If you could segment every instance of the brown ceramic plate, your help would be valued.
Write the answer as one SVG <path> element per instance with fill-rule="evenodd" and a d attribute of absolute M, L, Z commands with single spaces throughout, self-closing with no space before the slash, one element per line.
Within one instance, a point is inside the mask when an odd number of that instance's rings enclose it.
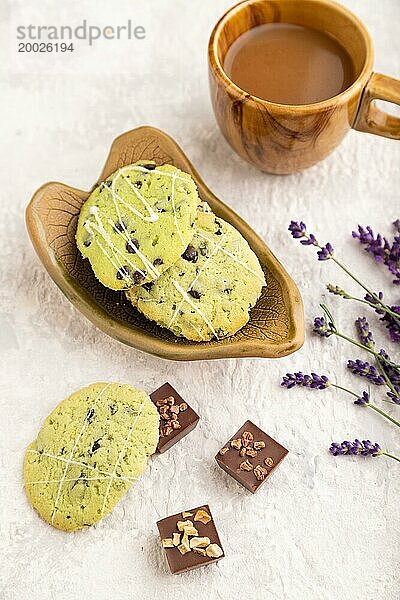
<path fill-rule="evenodd" d="M 113 143 L 99 181 L 103 181 L 117 169 L 141 159 L 152 159 L 158 164 L 170 163 L 191 174 L 198 186 L 200 197 L 209 203 L 213 211 L 238 229 L 258 256 L 266 276 L 267 284 L 260 299 L 252 310 L 249 323 L 231 338 L 213 342 L 191 342 L 176 336 L 143 317 L 126 299 L 124 293 L 110 290 L 98 282 L 93 273 L 88 260 L 83 260 L 75 244 L 75 233 L 80 209 L 90 192 L 72 188 L 64 184 L 52 182 L 43 185 L 34 195 L 27 208 L 26 217 L 27 226 L 31 240 L 38 255 L 53 280 L 72 303 L 93 323 L 110 336 L 126 344 L 161 357 L 176 360 L 190 360 L 243 357 L 282 357 L 295 351 L 302 346 L 304 338 L 304 322 L 302 301 L 297 287 L 276 258 L 257 234 L 236 214 L 209 190 L 183 152 L 173 139 L 161 131 L 152 127 L 140 127 L 118 137 Z"/>

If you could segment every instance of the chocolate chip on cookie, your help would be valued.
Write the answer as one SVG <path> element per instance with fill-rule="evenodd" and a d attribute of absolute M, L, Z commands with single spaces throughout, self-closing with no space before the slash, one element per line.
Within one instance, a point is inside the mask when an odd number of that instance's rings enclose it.
<path fill-rule="evenodd" d="M 129 240 L 126 245 L 126 248 L 129 253 L 136 253 L 136 249 L 139 249 L 140 243 L 139 245 L 139 241 L 135 238 L 133 238 Z"/>
<path fill-rule="evenodd" d="M 184 252 L 181 257 L 189 262 L 193 262 L 193 263 L 197 262 L 198 258 L 198 253 L 196 249 L 191 245 L 189 245 Z"/>
<path fill-rule="evenodd" d="M 188 291 L 188 294 L 192 296 L 192 297 L 196 299 L 200 299 L 201 298 L 201 294 L 197 291 L 192 289 Z"/>
<path fill-rule="evenodd" d="M 116 276 L 118 280 L 122 280 L 127 278 L 130 276 L 131 272 L 131 270 L 129 266 L 125 265 L 118 270 Z"/>

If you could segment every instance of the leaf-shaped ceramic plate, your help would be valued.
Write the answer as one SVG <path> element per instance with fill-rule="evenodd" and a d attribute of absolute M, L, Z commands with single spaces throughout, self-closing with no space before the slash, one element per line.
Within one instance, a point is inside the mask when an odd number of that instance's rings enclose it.
<path fill-rule="evenodd" d="M 50 182 L 42 186 L 34 195 L 26 211 L 27 228 L 36 251 L 53 280 L 67 297 L 86 317 L 107 334 L 124 343 L 144 351 L 172 360 L 191 360 L 242 357 L 280 357 L 294 352 L 302 345 L 304 337 L 304 325 L 302 301 L 297 287 L 276 258 L 257 234 L 236 214 L 209 190 L 183 152 L 174 140 L 160 130 L 150 127 L 141 127 L 120 136 L 114 141 L 99 181 L 103 181 L 117 169 L 141 159 L 152 159 L 158 164 L 169 163 L 191 174 L 198 186 L 200 197 L 208 203 L 216 214 L 236 227 L 246 239 L 253 250 L 257 254 L 266 276 L 267 284 L 260 299 L 252 310 L 250 321 L 236 335 L 219 341 L 205 342 L 192 342 L 176 337 L 170 332 L 147 320 L 126 299 L 124 293 L 110 290 L 98 282 L 93 273 L 88 260 L 83 260 L 75 244 L 75 234 L 80 208 L 91 192 L 75 189 L 61 183 Z"/>

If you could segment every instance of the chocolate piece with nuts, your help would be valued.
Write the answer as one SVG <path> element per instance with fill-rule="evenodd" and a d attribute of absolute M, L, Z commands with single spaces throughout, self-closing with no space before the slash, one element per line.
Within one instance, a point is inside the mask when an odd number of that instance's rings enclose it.
<path fill-rule="evenodd" d="M 215 458 L 220 467 L 251 492 L 255 493 L 266 480 L 285 457 L 289 451 L 255 425 L 251 421 L 247 421 L 242 427 L 221 449 Z"/>
<path fill-rule="evenodd" d="M 217 561 L 224 557 L 222 546 L 208 504 L 197 508 L 170 516 L 158 521 L 157 525 L 168 564 L 172 574 L 182 573 Z M 189 519 L 184 518 L 188 513 L 192 515 Z"/>
<path fill-rule="evenodd" d="M 160 436 L 157 451 L 162 454 L 194 429 L 197 425 L 199 420 L 199 416 L 183 399 L 169 383 L 166 383 L 149 395 L 160 413 Z"/>

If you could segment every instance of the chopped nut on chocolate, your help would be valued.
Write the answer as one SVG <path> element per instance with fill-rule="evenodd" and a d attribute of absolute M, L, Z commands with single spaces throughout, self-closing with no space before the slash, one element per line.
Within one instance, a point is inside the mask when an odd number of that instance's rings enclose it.
<path fill-rule="evenodd" d="M 223 552 L 221 548 L 218 544 L 210 544 L 206 549 L 206 555 L 210 557 L 217 558 L 221 556 L 222 556 Z"/>
<path fill-rule="evenodd" d="M 191 526 L 185 526 L 183 530 L 185 535 L 188 536 L 198 536 L 198 531 L 195 527 Z"/>
<path fill-rule="evenodd" d="M 232 447 L 238 450 L 240 450 L 240 449 L 242 445 L 242 440 L 239 438 L 231 441 L 230 443 Z"/>
<path fill-rule="evenodd" d="M 173 574 L 181 573 L 220 560 L 224 555 L 218 534 L 208 506 L 204 505 L 197 508 L 170 516 L 158 521 L 157 525 L 164 549 L 166 559 Z M 180 516 L 195 515 L 193 519 L 200 521 L 194 527 L 191 520 L 180 520 Z M 177 529 L 182 532 L 178 534 Z"/>
<path fill-rule="evenodd" d="M 211 516 L 204 510 L 201 509 L 197 511 L 194 518 L 194 521 L 199 521 L 205 524 L 209 523 L 211 520 Z"/>
<path fill-rule="evenodd" d="M 254 449 L 257 450 L 257 451 L 262 449 L 265 448 L 265 442 L 261 441 L 255 441 L 253 445 Z"/>
<path fill-rule="evenodd" d="M 193 513 L 185 511 L 183 512 L 182 513 L 182 517 L 185 519 L 189 517 L 193 516 Z"/>
<path fill-rule="evenodd" d="M 247 471 L 252 471 L 253 469 L 253 465 L 248 461 L 250 460 L 247 460 L 243 462 L 239 465 L 240 470 Z"/>
<path fill-rule="evenodd" d="M 254 458 L 255 457 L 257 456 L 257 452 L 254 448 L 248 447 L 246 450 L 246 455 L 247 455 Z"/>
<path fill-rule="evenodd" d="M 210 541 L 209 537 L 193 537 L 190 541 L 190 546 L 192 549 L 199 548 L 203 548 L 207 547 L 210 543 Z"/>
<path fill-rule="evenodd" d="M 187 547 L 190 551 L 190 544 L 188 535 L 185 531 L 184 533 L 181 540 L 181 546 Z"/>
<path fill-rule="evenodd" d="M 190 547 L 186 545 L 182 544 L 181 544 L 177 547 L 179 551 L 182 555 L 183 555 L 189 552 L 190 552 Z"/>
<path fill-rule="evenodd" d="M 237 452 L 233 451 L 222 453 L 218 452 L 215 458 L 219 466 L 238 482 L 251 492 L 254 493 L 260 488 L 288 454 L 288 450 L 268 435 L 248 419 L 242 426 L 229 440 L 224 447 L 232 446 L 236 448 Z"/>
<path fill-rule="evenodd" d="M 254 438 L 252 433 L 248 431 L 244 431 L 242 435 L 242 441 L 243 445 L 247 447 L 253 440 Z"/>
<path fill-rule="evenodd" d="M 265 478 L 268 472 L 267 469 L 266 469 L 260 465 L 258 465 L 254 468 L 254 472 L 253 470 L 255 476 L 258 481 L 263 481 Z"/>
<path fill-rule="evenodd" d="M 160 436 L 157 448 L 157 451 L 161 453 L 166 451 L 195 428 L 199 420 L 199 417 L 196 413 L 179 395 L 170 384 L 166 383 L 149 395 L 157 408 L 160 415 Z M 183 406 L 186 409 L 182 412 Z"/>
<path fill-rule="evenodd" d="M 163 437 L 167 437 L 172 433 L 173 429 L 171 426 L 167 426 L 161 429 L 161 434 Z"/>
<path fill-rule="evenodd" d="M 156 401 L 156 406 L 159 407 L 160 407 L 167 404 L 167 399 L 165 398 L 161 399 Z"/>
<path fill-rule="evenodd" d="M 229 447 L 225 446 L 226 447 L 221 448 L 219 452 L 219 454 L 223 455 L 227 452 L 229 451 Z"/>
<path fill-rule="evenodd" d="M 177 528 L 180 532 L 184 531 L 184 528 L 187 527 L 193 527 L 193 522 L 189 520 L 185 520 L 187 521 L 178 521 L 177 524 Z"/>

